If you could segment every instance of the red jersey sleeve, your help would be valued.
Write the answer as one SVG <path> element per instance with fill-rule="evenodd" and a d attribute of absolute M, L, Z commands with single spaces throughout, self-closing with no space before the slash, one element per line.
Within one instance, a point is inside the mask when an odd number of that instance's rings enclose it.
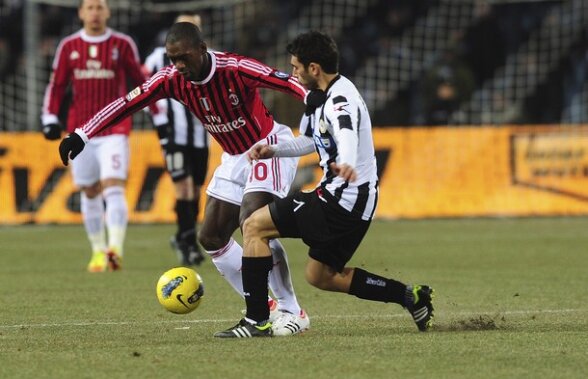
<path fill-rule="evenodd" d="M 72 75 L 72 71 L 71 67 L 68 63 L 68 46 L 65 40 L 58 45 L 56 54 L 53 61 L 51 77 L 49 83 L 46 88 L 44 97 L 42 113 L 42 121 L 44 125 L 52 123 L 56 123 L 59 121 L 57 117 Z"/>
<path fill-rule="evenodd" d="M 171 75 L 172 67 L 166 67 L 159 71 L 152 77 L 139 86 L 134 89 L 125 96 L 120 97 L 104 107 L 82 126 L 81 130 L 90 138 L 115 125 L 121 120 L 154 103 L 158 100 L 169 96 L 169 79 Z"/>
<path fill-rule="evenodd" d="M 307 91 L 304 88 L 295 77 L 264 64 L 251 58 L 247 58 L 241 57 L 238 62 L 238 68 L 239 74 L 246 85 L 250 87 L 254 87 L 267 88 L 283 92 L 295 97 L 300 100 L 303 101 Z"/>

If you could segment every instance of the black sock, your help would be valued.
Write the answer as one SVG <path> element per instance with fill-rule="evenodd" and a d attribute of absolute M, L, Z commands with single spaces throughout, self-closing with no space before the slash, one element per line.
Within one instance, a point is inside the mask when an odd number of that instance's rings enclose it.
<path fill-rule="evenodd" d="M 199 210 L 199 204 L 198 200 L 195 199 L 191 201 L 192 213 L 194 216 L 194 228 L 193 226 L 194 234 L 194 245 L 196 245 L 196 241 L 198 233 L 198 224 L 197 222 Z"/>
<path fill-rule="evenodd" d="M 195 246 L 196 242 L 196 233 L 195 229 L 196 225 L 194 210 L 194 204 L 193 200 L 177 200 L 175 208 L 177 219 L 178 226 L 177 239 L 182 241 L 186 243 L 190 246 Z"/>
<path fill-rule="evenodd" d="M 266 257 L 242 257 L 242 275 L 243 287 L 247 309 L 246 317 L 257 322 L 263 321 L 269 319 L 268 293 L 268 275 L 273 266 L 273 260 L 271 256 Z"/>
<path fill-rule="evenodd" d="M 385 302 L 393 302 L 404 306 L 405 301 L 404 300 L 406 288 L 406 285 L 393 279 L 389 279 L 379 276 L 358 268 L 354 268 L 354 272 L 349 291 L 349 294 L 364 299 Z"/>

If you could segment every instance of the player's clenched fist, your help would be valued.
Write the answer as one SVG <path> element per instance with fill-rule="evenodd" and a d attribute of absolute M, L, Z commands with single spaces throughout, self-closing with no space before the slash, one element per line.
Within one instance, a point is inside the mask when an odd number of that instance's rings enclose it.
<path fill-rule="evenodd" d="M 255 160 L 264 159 L 268 159 L 274 157 L 275 151 L 271 146 L 264 144 L 257 144 L 252 147 L 247 153 L 247 157 L 250 162 Z"/>
<path fill-rule="evenodd" d="M 59 146 L 59 152 L 62 162 L 67 167 L 69 159 L 74 159 L 83 149 L 85 145 L 84 141 L 77 133 L 71 133 L 64 138 L 61 142 Z"/>
<path fill-rule="evenodd" d="M 352 166 L 349 165 L 344 163 L 339 165 L 334 162 L 332 162 L 329 166 L 331 171 L 336 175 L 341 177 L 345 180 L 349 182 L 354 182 L 357 178 L 357 174 L 355 170 Z"/>
<path fill-rule="evenodd" d="M 248 152 L 247 156 L 248 156 L 249 161 L 264 159 L 268 159 L 274 157 L 275 153 L 275 149 L 272 146 L 264 144 L 257 144 L 252 147 Z"/>

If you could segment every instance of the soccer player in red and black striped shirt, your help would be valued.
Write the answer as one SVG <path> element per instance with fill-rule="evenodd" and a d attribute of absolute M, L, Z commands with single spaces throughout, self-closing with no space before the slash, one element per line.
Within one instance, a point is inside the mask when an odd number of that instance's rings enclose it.
<path fill-rule="evenodd" d="M 292 139 L 293 135 L 289 128 L 275 121 L 260 97 L 259 88 L 268 88 L 287 93 L 302 101 L 307 91 L 295 78 L 252 59 L 235 54 L 208 51 L 199 29 L 191 23 L 175 23 L 166 37 L 166 52 L 173 65 L 163 68 L 140 86 L 106 106 L 84 125 L 62 141 L 59 152 L 64 164 L 75 157 L 93 137 L 106 131 L 121 119 L 162 98 L 173 98 L 185 105 L 200 119 L 206 129 L 223 148 L 222 163 L 215 171 L 207 190 L 209 197 L 206 205 L 204 222 L 199 233 L 198 240 L 226 280 L 243 296 L 241 273 L 242 248 L 232 238 L 233 233 L 253 211 L 271 202 L 274 197 L 285 197 L 294 178 L 298 158 L 280 158 L 261 160 L 249 164 L 245 153 L 257 142 L 275 143 Z M 296 300 L 290 280 L 285 252 L 277 240 L 270 241 L 274 265 L 280 265 L 270 273 L 270 286 L 277 300 L 281 315 L 274 323 L 274 335 L 295 334 L 309 328 L 309 319 Z"/>
<path fill-rule="evenodd" d="M 136 86 L 146 80 L 142 73 L 137 47 L 130 37 L 107 27 L 110 11 L 106 0 L 81 0 L 77 14 L 84 25 L 81 30 L 63 39 L 57 49 L 53 64 L 53 72 L 45 94 L 42 116 L 43 132 L 47 140 L 61 139 L 61 128 L 58 116 L 67 88 L 71 86 L 73 96 L 67 119 L 67 131 L 71 132 L 110 102 L 127 92 L 127 78 Z M 120 259 L 123 253 L 123 245 L 128 217 L 125 189 L 128 167 L 128 138 L 132 120 L 128 118 L 121 118 L 109 129 L 98 133 L 96 137 L 72 166 L 73 181 L 81 190 L 81 211 L 87 234 L 92 246 L 93 254 L 87 269 L 91 272 L 104 272 L 108 266 L 112 270 L 120 268 Z M 105 225 L 108 232 L 108 242 L 105 233 Z"/>

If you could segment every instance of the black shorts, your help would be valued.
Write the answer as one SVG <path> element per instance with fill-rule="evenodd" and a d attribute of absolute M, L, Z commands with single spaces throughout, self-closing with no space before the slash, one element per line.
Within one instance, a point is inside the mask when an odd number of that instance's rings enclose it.
<path fill-rule="evenodd" d="M 195 185 L 202 185 L 205 180 L 207 172 L 209 152 L 208 148 L 198 148 L 190 146 L 181 146 L 175 145 L 171 151 L 165 151 L 165 162 L 167 171 L 169 172 L 173 182 L 176 182 L 184 179 L 189 176 L 192 176 Z"/>
<path fill-rule="evenodd" d="M 351 258 L 360 244 L 368 229 L 371 221 L 363 220 L 347 211 L 337 204 L 336 200 L 320 188 L 310 192 L 299 192 L 281 199 L 277 199 L 269 205 L 270 213 L 278 231 L 281 237 L 292 238 L 300 238 L 310 247 L 308 256 L 340 272 Z M 321 194 L 320 198 L 317 190 Z"/>

